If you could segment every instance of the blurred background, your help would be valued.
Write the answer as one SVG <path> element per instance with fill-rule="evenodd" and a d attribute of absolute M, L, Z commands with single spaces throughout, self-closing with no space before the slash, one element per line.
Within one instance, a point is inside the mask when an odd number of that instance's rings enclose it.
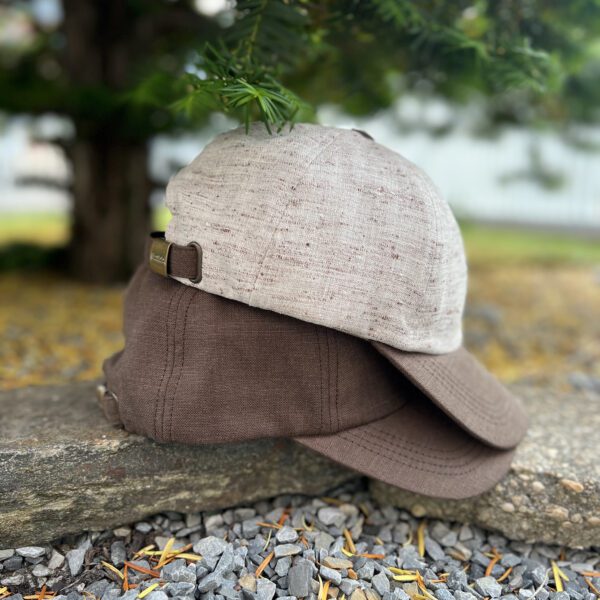
<path fill-rule="evenodd" d="M 470 266 L 469 298 L 465 317 L 465 343 L 502 379 L 577 390 L 600 390 L 600 1 L 592 0 L 564 2 L 518 1 L 407 2 L 400 0 L 310 2 L 289 0 L 35 0 L 0 2 L 0 389 L 100 377 L 101 360 L 121 347 L 121 304 L 126 280 L 139 260 L 147 231 L 164 227 L 170 217 L 163 204 L 165 185 L 171 175 L 193 158 L 215 134 L 256 118 L 275 130 L 295 119 L 360 129 L 425 168 L 449 200 L 463 230 Z"/>

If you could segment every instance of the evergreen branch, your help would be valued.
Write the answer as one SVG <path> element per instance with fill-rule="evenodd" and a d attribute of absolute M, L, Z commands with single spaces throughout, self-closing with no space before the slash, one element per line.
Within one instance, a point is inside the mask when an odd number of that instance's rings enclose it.
<path fill-rule="evenodd" d="M 430 49 L 430 54 L 441 57 L 458 52 L 465 52 L 471 54 L 480 74 L 489 82 L 494 90 L 516 87 L 529 87 L 539 92 L 544 90 L 546 85 L 552 81 L 555 66 L 547 52 L 532 50 L 526 37 L 514 35 L 507 40 L 507 34 L 495 29 L 476 36 L 469 35 L 456 25 L 447 25 L 438 18 L 423 14 L 410 0 L 372 0 L 376 13 L 382 21 L 393 24 L 400 33 L 413 37 L 417 47 Z M 446 14 L 445 21 L 454 22 Z"/>
<path fill-rule="evenodd" d="M 171 106 L 176 111 L 184 111 L 190 119 L 209 110 L 217 110 L 240 117 L 248 130 L 252 118 L 262 121 L 270 133 L 272 125 L 279 131 L 288 123 L 293 123 L 295 117 L 300 110 L 309 111 L 308 106 L 274 77 L 267 68 L 250 61 L 240 64 L 224 47 L 219 50 L 207 44 L 200 66 L 205 75 L 187 74 L 186 79 L 188 88 L 186 95 Z"/>

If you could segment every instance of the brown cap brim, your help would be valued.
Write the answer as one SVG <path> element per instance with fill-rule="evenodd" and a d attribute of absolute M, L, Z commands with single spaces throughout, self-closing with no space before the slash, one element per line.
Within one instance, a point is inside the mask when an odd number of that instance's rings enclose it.
<path fill-rule="evenodd" d="M 508 471 L 515 450 L 495 449 L 474 439 L 423 398 L 415 398 L 390 415 L 368 424 L 330 435 L 295 437 L 297 442 L 345 466 L 394 486 L 417 493 L 440 498 L 457 499 L 478 495 L 494 486 Z"/>
<path fill-rule="evenodd" d="M 523 439 L 527 428 L 528 419 L 520 401 L 515 397 L 498 381 L 463 347 L 451 353 L 436 355 L 404 352 L 378 342 L 372 342 L 373 346 L 384 356 L 404 375 L 460 426 L 474 436 L 485 443 L 498 448 L 513 448 Z"/>

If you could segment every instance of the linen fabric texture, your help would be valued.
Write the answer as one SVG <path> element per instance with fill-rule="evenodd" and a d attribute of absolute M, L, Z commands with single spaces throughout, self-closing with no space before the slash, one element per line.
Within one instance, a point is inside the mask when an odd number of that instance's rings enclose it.
<path fill-rule="evenodd" d="M 379 341 L 406 352 L 447 353 L 461 346 L 461 322 L 466 290 L 467 271 L 461 236 L 451 210 L 429 177 L 409 160 L 355 131 L 299 123 L 290 131 L 270 135 L 259 122 L 247 134 L 243 127 L 218 136 L 202 153 L 168 182 L 166 203 L 173 216 L 167 227 L 167 239 L 183 246 L 194 240 L 203 248 L 203 280 L 196 285 L 183 278 L 181 282 L 237 301 L 329 327 L 366 339 Z"/>
<path fill-rule="evenodd" d="M 499 450 L 476 440 L 443 413 L 370 344 L 358 338 L 327 328 L 206 293 L 153 273 L 144 265 L 138 269 L 127 290 L 124 316 L 125 348 L 103 364 L 108 387 L 117 402 L 109 404 L 113 420 L 116 414 L 126 430 L 161 441 L 193 444 L 232 443 L 268 437 L 288 437 L 357 471 L 411 491 L 448 498 L 459 498 L 481 493 L 496 483 L 507 472 L 514 450 Z"/>

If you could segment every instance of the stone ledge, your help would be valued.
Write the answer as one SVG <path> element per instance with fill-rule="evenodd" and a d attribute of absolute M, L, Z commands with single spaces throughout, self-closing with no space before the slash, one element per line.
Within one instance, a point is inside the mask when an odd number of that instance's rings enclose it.
<path fill-rule="evenodd" d="M 540 389 L 514 386 L 513 391 L 524 399 L 532 423 L 526 438 L 518 448 L 510 473 L 491 491 L 477 498 L 459 501 L 439 501 L 407 492 L 373 481 L 370 487 L 378 501 L 411 510 L 416 515 L 474 523 L 486 528 L 498 530 L 511 539 L 552 543 L 577 547 L 600 545 L 600 394 L 565 394 L 548 392 Z"/>
<path fill-rule="evenodd" d="M 0 549 L 40 543 L 71 533 L 106 528 L 141 519 L 145 516 L 166 510 L 185 512 L 216 509 L 286 493 L 320 494 L 356 475 L 290 441 L 282 440 L 267 440 L 228 446 L 193 447 L 178 445 L 162 445 L 112 427 L 106 423 L 96 404 L 93 382 L 52 388 L 28 388 L 0 394 Z"/>
<path fill-rule="evenodd" d="M 28 388 L 0 394 L 0 549 L 44 542 L 69 533 L 108 528 L 166 510 L 186 512 L 222 508 L 284 493 L 321 494 L 356 475 L 287 440 L 267 440 L 228 446 L 191 447 L 159 444 L 108 426 L 96 405 L 93 383 L 47 388 Z M 510 538 L 542 541 L 575 546 L 600 546 L 600 395 L 565 395 L 524 387 L 514 389 L 524 398 L 532 419 L 531 431 L 517 453 L 511 472 L 495 489 L 478 498 L 460 501 L 436 501 L 372 481 L 372 490 L 378 500 L 412 510 L 417 516 L 429 516 L 473 523 L 502 532 Z"/>

